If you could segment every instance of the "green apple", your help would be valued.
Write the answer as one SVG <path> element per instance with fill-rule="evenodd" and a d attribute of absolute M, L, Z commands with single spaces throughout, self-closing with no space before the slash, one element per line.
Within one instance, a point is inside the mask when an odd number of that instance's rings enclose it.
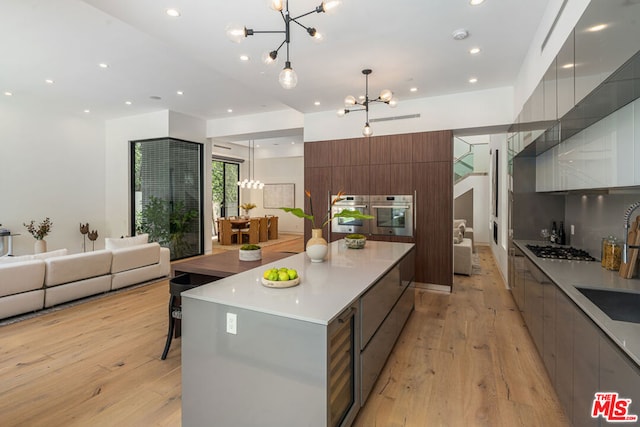
<path fill-rule="evenodd" d="M 281 271 L 280 270 L 278 279 L 281 281 L 287 281 L 289 280 L 289 276 L 287 271 Z"/>
<path fill-rule="evenodd" d="M 294 269 L 288 269 L 287 273 L 288 273 L 289 280 L 293 280 L 297 278 L 298 276 L 298 274 L 296 270 Z"/>
<path fill-rule="evenodd" d="M 270 271 L 267 279 L 273 281 L 278 281 L 279 277 L 278 273 L 276 272 Z"/>
<path fill-rule="evenodd" d="M 269 270 L 265 270 L 263 274 L 263 277 L 266 279 L 268 279 L 271 272 L 270 268 Z"/>

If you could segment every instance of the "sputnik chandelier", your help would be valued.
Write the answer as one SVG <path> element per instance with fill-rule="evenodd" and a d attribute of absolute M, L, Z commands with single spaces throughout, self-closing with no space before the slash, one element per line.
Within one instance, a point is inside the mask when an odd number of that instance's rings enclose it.
<path fill-rule="evenodd" d="M 369 106 L 371 103 L 378 102 L 384 103 L 393 108 L 397 106 L 397 100 L 393 98 L 393 94 L 389 89 L 382 90 L 377 98 L 373 99 L 369 99 L 368 86 L 368 78 L 372 71 L 371 69 L 365 69 L 361 71 L 365 76 L 365 97 L 359 101 L 353 96 L 350 95 L 345 98 L 344 103 L 346 108 L 338 110 L 337 113 L 339 117 L 343 117 L 348 113 L 352 111 L 365 111 L 366 115 L 365 125 L 362 132 L 364 136 L 368 137 L 374 135 L 369 124 Z M 362 106 L 364 108 L 350 108 L 356 105 Z"/>
<path fill-rule="evenodd" d="M 250 29 L 240 25 L 231 24 L 227 26 L 226 33 L 229 39 L 234 42 L 239 43 L 249 36 L 261 33 L 280 33 L 284 34 L 284 39 L 280 45 L 274 50 L 267 52 L 263 55 L 263 62 L 269 65 L 275 63 L 277 59 L 279 50 L 286 44 L 286 60 L 284 69 L 279 73 L 279 81 L 282 87 L 286 89 L 293 89 L 297 84 L 297 76 L 291 65 L 289 54 L 290 34 L 290 27 L 292 22 L 305 29 L 308 34 L 316 40 L 321 41 L 322 35 L 313 27 L 306 27 L 297 20 L 313 13 L 320 13 L 329 12 L 340 4 L 342 0 L 334 0 L 324 1 L 313 10 L 295 17 L 291 17 L 288 4 L 289 0 L 269 0 L 270 6 L 273 10 L 280 12 L 284 22 L 285 26 L 284 30 L 261 31 Z"/>

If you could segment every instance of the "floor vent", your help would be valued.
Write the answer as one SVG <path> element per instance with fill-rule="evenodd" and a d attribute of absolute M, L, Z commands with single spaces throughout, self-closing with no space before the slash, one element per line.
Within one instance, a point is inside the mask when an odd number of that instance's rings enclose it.
<path fill-rule="evenodd" d="M 420 117 L 420 114 L 410 114 L 412 115 L 407 115 L 390 117 L 371 119 L 368 121 L 372 123 L 375 122 L 398 120 L 411 119 Z"/>

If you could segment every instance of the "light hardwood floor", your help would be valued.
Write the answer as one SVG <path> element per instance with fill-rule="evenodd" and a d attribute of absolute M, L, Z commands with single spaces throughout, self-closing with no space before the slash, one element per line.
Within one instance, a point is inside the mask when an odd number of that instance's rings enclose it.
<path fill-rule="evenodd" d="M 180 340 L 174 340 L 167 361 L 159 360 L 166 336 L 167 320 L 168 280 L 77 305 L 0 328 L 0 426 L 179 426 L 181 413 Z M 416 290 L 416 307 L 355 425 L 360 426 L 563 426 L 567 424 L 537 353 L 487 248 L 480 248 L 482 273 L 469 277 L 456 276 L 452 295 Z M 302 239 L 269 250 L 302 251 Z"/>

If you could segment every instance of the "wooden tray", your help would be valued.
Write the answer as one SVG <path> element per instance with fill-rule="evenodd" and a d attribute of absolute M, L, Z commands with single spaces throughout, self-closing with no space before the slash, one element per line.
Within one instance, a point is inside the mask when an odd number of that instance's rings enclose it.
<path fill-rule="evenodd" d="M 300 284 L 300 277 L 296 277 L 295 279 L 286 281 L 273 281 L 263 278 L 262 279 L 262 284 L 267 287 L 274 288 L 287 288 L 296 286 Z"/>

